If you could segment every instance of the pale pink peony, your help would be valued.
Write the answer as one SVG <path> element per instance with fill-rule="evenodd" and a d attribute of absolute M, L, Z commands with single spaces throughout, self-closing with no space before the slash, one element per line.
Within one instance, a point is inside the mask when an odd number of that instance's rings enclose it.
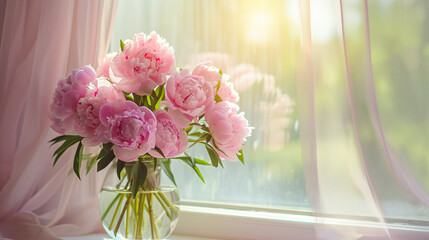
<path fill-rule="evenodd" d="M 192 75 L 195 75 L 203 77 L 205 81 L 209 82 L 213 88 L 214 94 L 216 94 L 224 101 L 229 101 L 235 103 L 237 103 L 239 99 L 238 93 L 234 90 L 233 85 L 229 80 L 229 75 L 224 74 L 220 74 L 220 69 L 214 66 L 209 62 L 204 62 L 206 63 L 201 63 L 196 66 L 192 71 Z M 220 86 L 218 90 L 217 87 L 220 80 Z"/>
<path fill-rule="evenodd" d="M 183 129 L 176 125 L 175 121 L 173 120 L 165 110 L 159 109 L 154 112 L 157 119 L 156 144 L 155 145 L 163 152 L 164 156 L 168 158 L 178 156 L 185 152 L 186 148 L 188 147 L 187 134 Z M 155 150 L 150 150 L 149 153 L 153 156 L 158 158 L 162 158 L 162 155 Z"/>
<path fill-rule="evenodd" d="M 191 121 L 204 114 L 204 112 L 214 104 L 213 88 L 203 77 L 194 75 L 189 75 L 189 71 L 183 70 L 179 73 L 174 73 L 170 78 L 166 86 L 165 101 L 162 103 L 167 106 L 169 114 L 174 118 L 180 127 L 186 127 Z"/>
<path fill-rule="evenodd" d="M 107 130 L 107 128 L 100 122 L 99 115 L 100 108 L 106 103 L 119 99 L 125 100 L 123 93 L 114 88 L 112 84 L 103 77 L 95 79 L 95 81 L 89 84 L 85 97 L 81 98 L 77 104 L 74 116 L 74 126 L 77 133 L 81 136 L 85 137 L 82 142 L 85 146 L 95 146 L 108 141 L 105 135 Z"/>
<path fill-rule="evenodd" d="M 115 52 L 111 52 L 113 53 L 108 53 L 104 58 L 102 62 L 99 65 L 96 72 L 97 73 L 97 77 L 105 77 L 110 78 L 109 71 L 111 64 L 112 59 L 119 53 Z"/>
<path fill-rule="evenodd" d="M 206 113 L 205 118 L 209 126 L 210 133 L 212 134 L 215 144 L 223 153 L 214 147 L 215 150 L 221 158 L 233 161 L 237 160 L 236 155 L 242 147 L 246 137 L 250 136 L 251 131 L 247 121 L 244 117 L 244 113 L 237 114 L 239 107 L 235 104 L 226 101 L 217 103 Z"/>
<path fill-rule="evenodd" d="M 116 100 L 103 105 L 100 110 L 100 118 L 101 122 L 107 129 L 107 139 L 114 144 L 113 150 L 116 157 L 121 160 L 126 162 L 135 160 L 141 155 L 145 154 L 151 149 L 155 147 L 156 135 L 155 137 L 157 121 L 151 110 L 143 106 L 140 107 L 132 101 L 120 100 Z"/>
<path fill-rule="evenodd" d="M 217 92 L 217 94 L 222 100 L 223 101 L 228 101 L 233 103 L 237 103 L 239 101 L 239 97 L 238 93 L 234 90 L 233 83 L 229 81 L 229 75 L 224 74 L 222 77 L 221 84 Z"/>
<path fill-rule="evenodd" d="M 220 69 L 214 66 L 209 62 L 204 62 L 206 63 L 201 63 L 196 66 L 195 67 L 192 72 L 192 75 L 197 75 L 202 77 L 211 84 L 212 87 L 215 88 L 220 80 L 221 80 L 222 75 L 220 73 Z"/>
<path fill-rule="evenodd" d="M 164 84 L 167 78 L 174 70 L 175 65 L 174 52 L 172 47 L 164 39 L 154 32 L 150 33 L 152 34 L 146 35 L 143 33 L 137 34 L 132 41 L 127 41 L 123 51 L 116 55 L 112 60 L 110 71 L 111 80 L 122 90 L 129 93 L 136 93 L 140 95 L 150 95 L 153 89 L 158 85 Z"/>
<path fill-rule="evenodd" d="M 90 66 L 88 65 L 83 67 L 75 69 L 70 73 L 68 77 L 60 80 L 55 91 L 53 96 L 53 100 L 50 107 L 51 113 L 50 117 L 53 122 L 51 126 L 54 130 L 61 134 L 69 134 L 74 133 L 74 124 L 73 115 L 77 106 L 79 99 L 85 96 L 88 84 L 96 79 L 96 75 L 95 70 Z"/>

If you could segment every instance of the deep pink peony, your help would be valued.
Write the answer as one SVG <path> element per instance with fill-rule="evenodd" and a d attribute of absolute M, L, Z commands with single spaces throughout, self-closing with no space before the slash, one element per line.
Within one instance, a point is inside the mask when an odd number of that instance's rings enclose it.
<path fill-rule="evenodd" d="M 111 52 L 113 53 L 108 53 L 104 58 L 100 65 L 98 67 L 96 73 L 97 73 L 97 77 L 105 77 L 110 78 L 109 71 L 111 64 L 112 59 L 119 53 L 115 52 Z"/>
<path fill-rule="evenodd" d="M 176 125 L 175 121 L 171 118 L 165 110 L 159 109 L 154 112 L 157 119 L 156 143 L 155 145 L 160 149 L 166 158 L 178 156 L 185 152 L 188 146 L 188 141 L 186 132 L 183 129 Z M 149 153 L 153 156 L 158 158 L 162 158 L 162 155 L 155 150 L 150 150 Z"/>
<path fill-rule="evenodd" d="M 100 118 L 101 122 L 107 129 L 107 139 L 114 144 L 113 150 L 116 157 L 121 160 L 126 162 L 135 160 L 141 155 L 146 153 L 155 146 L 156 137 L 155 137 L 157 121 L 152 111 L 144 106 L 140 107 L 132 101 L 120 100 L 116 100 L 103 105 L 100 110 Z"/>
<path fill-rule="evenodd" d="M 61 134 L 69 134 L 74 133 L 74 124 L 73 115 L 77 106 L 79 99 L 85 96 L 88 84 L 96 79 L 96 75 L 95 71 L 92 67 L 88 65 L 74 70 L 70 73 L 68 77 L 60 80 L 55 91 L 53 96 L 53 100 L 50 107 L 51 113 L 50 117 L 53 123 L 51 126 L 54 130 Z"/>
<path fill-rule="evenodd" d="M 120 99 L 125 100 L 123 93 L 114 88 L 112 84 L 103 77 L 95 79 L 95 81 L 89 84 L 85 97 L 81 98 L 78 102 L 74 116 L 74 128 L 79 135 L 85 137 L 82 142 L 85 146 L 94 146 L 108 142 L 106 135 L 107 128 L 102 124 L 99 118 L 99 113 L 100 109 L 105 103 Z"/>
<path fill-rule="evenodd" d="M 110 76 L 112 81 L 123 91 L 131 93 L 136 93 L 140 95 L 150 95 L 153 89 L 158 85 L 164 84 L 167 78 L 174 70 L 175 64 L 173 48 L 161 37 L 154 32 L 150 33 L 152 34 L 146 35 L 143 33 L 137 34 L 132 41 L 127 41 L 123 51 L 118 54 L 112 59 Z"/>
<path fill-rule="evenodd" d="M 163 102 L 168 108 L 169 113 L 176 121 L 180 127 L 185 127 L 194 119 L 204 114 L 204 112 L 214 104 L 213 88 L 203 77 L 189 74 L 188 70 L 183 70 L 179 73 L 174 73 L 170 78 L 166 86 L 165 101 Z"/>
<path fill-rule="evenodd" d="M 225 153 L 225 155 L 214 147 L 214 148 L 221 158 L 233 161 L 237 160 L 236 155 L 242 147 L 246 137 L 250 136 L 251 131 L 247 121 L 244 117 L 244 113 L 237 114 L 239 107 L 235 104 L 226 101 L 217 103 L 206 113 L 205 118 L 217 147 Z"/>

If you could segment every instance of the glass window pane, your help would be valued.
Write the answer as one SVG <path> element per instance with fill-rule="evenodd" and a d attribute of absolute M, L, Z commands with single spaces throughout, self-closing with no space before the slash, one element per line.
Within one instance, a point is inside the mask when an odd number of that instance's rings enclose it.
<path fill-rule="evenodd" d="M 252 135 L 245 144 L 244 151 L 246 163 L 224 161 L 224 168 L 200 167 L 206 181 L 205 185 L 190 168 L 179 161 L 172 164 L 182 198 L 197 201 L 209 201 L 240 204 L 253 204 L 261 206 L 294 208 L 299 209 L 311 209 L 305 191 L 304 173 L 301 162 L 296 105 L 295 74 L 296 60 L 300 44 L 296 2 L 286 1 L 223 1 L 175 1 L 128 1 L 119 3 L 116 22 L 112 37 L 112 50 L 119 50 L 119 39 L 131 38 L 135 33 L 142 32 L 148 33 L 153 30 L 165 38 L 175 49 L 177 66 L 192 68 L 199 62 L 209 60 L 222 69 L 223 73 L 229 74 L 235 88 L 240 95 L 239 105 L 253 129 Z M 203 148 L 191 151 L 195 157 L 210 160 Z"/>

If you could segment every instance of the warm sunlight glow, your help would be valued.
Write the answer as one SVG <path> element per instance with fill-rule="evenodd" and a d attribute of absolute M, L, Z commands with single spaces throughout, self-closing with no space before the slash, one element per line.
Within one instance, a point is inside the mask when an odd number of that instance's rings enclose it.
<path fill-rule="evenodd" d="M 249 14 L 248 19 L 247 32 L 247 36 L 250 41 L 257 43 L 265 43 L 272 27 L 272 19 L 269 15 L 264 12 L 255 12 L 257 13 Z"/>

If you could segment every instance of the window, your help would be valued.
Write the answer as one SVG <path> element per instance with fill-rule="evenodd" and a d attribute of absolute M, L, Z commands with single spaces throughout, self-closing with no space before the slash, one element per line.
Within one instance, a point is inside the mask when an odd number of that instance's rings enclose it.
<path fill-rule="evenodd" d="M 404 223 L 419 226 L 427 225 L 429 218 L 429 206 L 422 203 L 429 190 L 428 166 L 429 126 L 428 90 L 429 38 L 427 33 L 429 5 L 421 1 L 369 1 L 370 57 L 371 71 L 360 71 L 369 60 L 365 56 L 365 28 L 364 1 L 345 1 L 343 6 L 344 17 L 346 60 L 343 47 L 341 9 L 338 1 L 311 1 L 310 9 L 312 46 L 311 52 L 314 87 L 314 109 L 319 191 L 326 193 L 320 197 L 320 215 L 345 218 L 360 216 L 365 222 L 373 217 L 378 207 L 388 223 Z M 301 45 L 302 37 L 301 18 L 298 0 L 248 1 L 172 1 L 134 1 L 120 2 L 111 41 L 111 50 L 119 50 L 119 39 L 132 38 L 134 33 L 155 31 L 165 38 L 175 49 L 177 65 L 192 68 L 198 62 L 210 60 L 230 76 L 240 96 L 239 104 L 254 130 L 245 147 L 246 164 L 224 161 L 225 169 L 201 168 L 206 181 L 205 185 L 181 162 L 172 165 L 183 201 L 204 211 L 205 207 L 229 206 L 233 210 L 254 210 L 267 213 L 300 214 L 304 218 L 296 222 L 309 223 L 315 219 L 306 218 L 313 209 L 307 192 L 308 186 L 302 156 L 303 148 L 300 130 L 303 126 L 299 114 L 304 103 L 299 102 Z M 398 181 L 396 169 L 404 165 L 420 188 L 421 198 L 411 197 L 404 186 L 411 183 Z M 381 149 L 390 149 L 400 166 L 392 166 Z M 378 134 L 380 124 L 388 144 L 384 146 Z M 375 100 L 368 94 L 372 91 L 367 81 L 370 76 L 373 81 Z M 202 150 L 195 149 L 194 154 L 204 159 L 209 159 Z M 375 206 L 366 197 L 373 197 L 372 190 L 377 192 Z M 376 110 L 367 106 L 377 106 Z M 372 180 L 367 184 L 368 177 Z"/>

